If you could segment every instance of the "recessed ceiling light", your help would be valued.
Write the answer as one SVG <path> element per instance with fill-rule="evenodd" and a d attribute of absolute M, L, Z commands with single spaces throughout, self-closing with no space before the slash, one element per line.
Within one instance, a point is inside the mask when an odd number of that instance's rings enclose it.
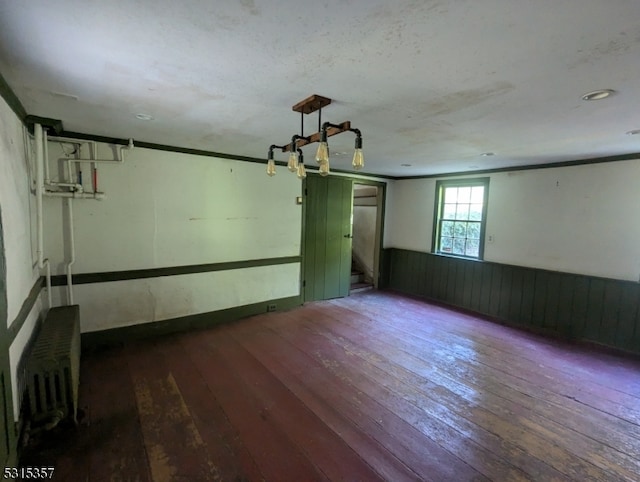
<path fill-rule="evenodd" d="M 488 157 L 493 156 L 496 154 L 492 152 L 485 152 L 481 154 L 479 154 L 483 157 Z"/>
<path fill-rule="evenodd" d="M 148 114 L 141 113 L 137 113 L 135 117 L 140 120 L 146 121 L 150 121 L 154 119 L 154 117 Z"/>
<path fill-rule="evenodd" d="M 472 165 L 468 167 L 471 169 L 476 169 L 479 167 L 476 165 Z"/>
<path fill-rule="evenodd" d="M 631 130 L 625 133 L 628 135 L 639 135 L 640 133 L 640 129 L 634 129 L 636 130 Z"/>
<path fill-rule="evenodd" d="M 410 167 L 413 165 L 406 163 L 401 164 L 402 167 Z"/>
<path fill-rule="evenodd" d="M 615 91 L 611 89 L 602 89 L 596 90 L 582 95 L 582 100 L 589 101 L 597 100 L 601 100 L 607 98 L 612 95 Z"/>

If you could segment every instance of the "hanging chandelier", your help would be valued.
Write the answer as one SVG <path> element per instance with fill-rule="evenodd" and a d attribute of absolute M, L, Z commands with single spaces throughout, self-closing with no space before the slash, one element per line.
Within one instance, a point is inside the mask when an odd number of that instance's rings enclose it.
<path fill-rule="evenodd" d="M 290 144 L 282 145 L 271 145 L 268 150 L 267 165 L 267 173 L 270 177 L 276 174 L 276 167 L 274 157 L 274 150 L 279 149 L 284 153 L 289 152 L 287 167 L 290 171 L 296 173 L 298 178 L 302 179 L 306 177 L 306 171 L 302 147 L 308 144 L 320 142 L 316 153 L 316 161 L 318 165 L 319 175 L 326 176 L 330 173 L 328 138 L 347 131 L 355 133 L 355 150 L 352 163 L 353 169 L 360 170 L 364 165 L 364 158 L 362 150 L 362 136 L 360 130 L 351 127 L 350 121 L 346 121 L 339 124 L 335 124 L 328 122 L 322 123 L 321 116 L 322 108 L 330 104 L 332 99 L 317 95 L 313 95 L 292 106 L 292 111 L 301 112 L 301 127 L 300 134 L 293 134 Z M 318 111 L 318 132 L 304 137 L 304 116 Z"/>

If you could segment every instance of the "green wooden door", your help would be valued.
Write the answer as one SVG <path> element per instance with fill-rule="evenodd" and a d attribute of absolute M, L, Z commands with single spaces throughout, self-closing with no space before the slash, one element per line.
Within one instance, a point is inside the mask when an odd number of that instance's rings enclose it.
<path fill-rule="evenodd" d="M 10 369 L 9 354 L 10 343 L 7 328 L 7 308 L 6 285 L 6 270 L 5 257 L 3 243 L 3 234 L 1 220 L 0 216 L 0 469 L 3 470 L 6 466 L 15 464 L 15 437 L 13 433 L 12 422 L 13 418 L 12 407 L 12 399 Z"/>
<path fill-rule="evenodd" d="M 314 301 L 349 296 L 351 261 L 353 186 L 352 180 L 337 177 L 324 177 L 309 175 L 305 183 L 305 209 L 303 288 L 305 301 Z"/>

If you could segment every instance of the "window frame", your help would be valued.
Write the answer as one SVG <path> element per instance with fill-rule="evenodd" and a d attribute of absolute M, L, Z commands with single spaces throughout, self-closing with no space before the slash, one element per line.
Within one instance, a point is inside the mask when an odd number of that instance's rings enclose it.
<path fill-rule="evenodd" d="M 440 180 L 436 181 L 436 187 L 432 236 L 432 241 L 431 252 L 438 255 L 480 261 L 484 260 L 484 254 L 487 214 L 489 187 L 490 177 L 483 177 L 481 178 L 473 178 Z M 479 242 L 478 257 L 469 256 L 440 251 L 439 241 L 441 229 L 444 206 L 444 193 L 446 188 L 451 187 L 472 187 L 475 186 L 484 186 L 483 198 L 482 215 L 480 226 L 480 235 Z"/>

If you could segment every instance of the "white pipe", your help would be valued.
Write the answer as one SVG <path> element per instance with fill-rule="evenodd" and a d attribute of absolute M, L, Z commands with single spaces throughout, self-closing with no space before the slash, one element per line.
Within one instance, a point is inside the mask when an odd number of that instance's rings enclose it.
<path fill-rule="evenodd" d="M 43 160 L 44 168 L 44 184 L 48 184 L 50 181 L 49 162 L 48 149 L 48 133 L 46 129 L 43 132 L 43 142 L 44 156 Z"/>
<path fill-rule="evenodd" d="M 68 182 L 46 181 L 45 179 L 45 186 L 54 187 L 65 187 L 70 188 L 75 191 L 83 192 L 83 186 L 80 184 L 75 183 L 71 182 L 67 183 Z"/>
<path fill-rule="evenodd" d="M 48 259 L 44 259 L 44 254 L 43 215 L 43 207 L 42 198 L 44 191 L 43 166 L 46 161 L 44 157 L 44 145 L 43 140 L 44 138 L 42 126 L 36 123 L 34 126 L 34 133 L 36 145 L 36 193 L 37 215 L 37 245 L 38 267 L 40 270 L 46 267 L 46 282 L 48 297 L 48 308 L 52 308 L 51 275 L 50 263 Z"/>
<path fill-rule="evenodd" d="M 72 275 L 71 267 L 75 262 L 75 247 L 74 232 L 73 209 L 73 197 L 69 197 L 67 200 L 68 215 L 69 237 L 70 258 L 66 266 L 67 285 L 68 305 L 74 305 Z M 67 159 L 67 175 L 70 182 L 72 182 L 74 177 L 71 163 Z M 70 193 L 75 195 L 75 192 Z"/>
<path fill-rule="evenodd" d="M 44 188 L 43 169 L 43 130 L 41 125 L 37 123 L 34 125 L 36 166 L 36 202 L 38 229 L 37 236 L 37 247 L 38 265 L 41 269 L 41 265 L 43 258 L 43 236 L 42 221 L 43 213 L 42 196 Z"/>
<path fill-rule="evenodd" d="M 97 142 L 86 140 L 73 138 L 57 137 L 52 136 L 48 139 L 60 142 L 64 142 L 81 145 L 82 144 L 88 144 L 92 146 L 92 158 L 81 158 L 65 159 L 65 160 L 76 163 L 89 162 L 93 162 L 98 163 L 102 162 L 109 163 L 123 163 L 125 159 L 124 151 L 133 149 L 134 147 L 133 139 L 129 139 L 128 145 L 124 146 L 121 145 L 117 146 L 116 155 L 115 159 L 97 159 Z"/>
<path fill-rule="evenodd" d="M 68 198 L 81 199 L 90 199 L 101 200 L 105 199 L 106 195 L 104 192 L 83 192 L 61 191 L 49 191 L 47 190 L 43 192 L 43 196 L 52 197 Z"/>
<path fill-rule="evenodd" d="M 68 198 L 67 201 L 68 212 L 69 234 L 70 259 L 66 266 L 67 278 L 67 285 L 68 305 L 73 305 L 74 303 L 73 293 L 72 274 L 71 268 L 75 261 L 75 245 L 74 234 L 73 211 L 73 198 Z"/>

